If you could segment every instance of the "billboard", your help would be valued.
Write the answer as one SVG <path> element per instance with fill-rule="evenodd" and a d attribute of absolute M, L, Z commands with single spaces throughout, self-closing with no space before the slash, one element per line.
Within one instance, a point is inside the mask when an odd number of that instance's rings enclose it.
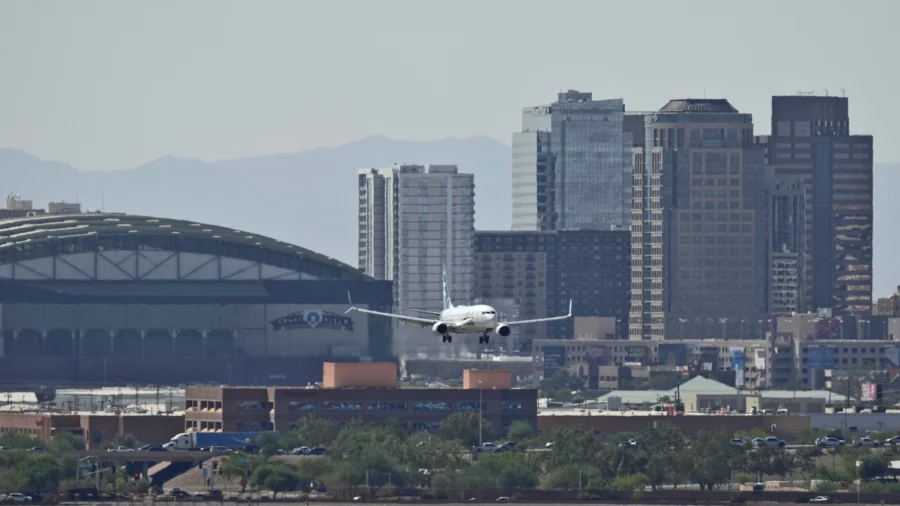
<path fill-rule="evenodd" d="M 626 361 L 631 362 L 639 362 L 644 363 L 647 359 L 647 348 L 644 346 L 626 346 Z"/>
<path fill-rule="evenodd" d="M 693 353 L 693 344 L 677 343 L 662 343 L 658 345 L 658 363 L 663 365 L 682 366 L 689 365 L 691 357 Z"/>
<path fill-rule="evenodd" d="M 740 389 L 744 385 L 745 359 L 745 353 L 743 348 L 734 347 L 730 349 L 730 358 L 731 368 L 735 373 L 735 387 Z"/>
<path fill-rule="evenodd" d="M 559 370 L 565 368 L 566 358 L 566 350 L 565 346 L 543 346 L 543 376 L 545 379 L 550 378 Z"/>
<path fill-rule="evenodd" d="M 877 385 L 874 383 L 863 383 L 861 386 L 861 400 L 865 402 L 872 402 L 876 401 L 877 397 Z"/>
<path fill-rule="evenodd" d="M 604 346 L 600 346 L 598 347 L 587 347 L 585 350 L 585 361 L 590 364 L 595 365 L 608 365 L 608 348 Z"/>

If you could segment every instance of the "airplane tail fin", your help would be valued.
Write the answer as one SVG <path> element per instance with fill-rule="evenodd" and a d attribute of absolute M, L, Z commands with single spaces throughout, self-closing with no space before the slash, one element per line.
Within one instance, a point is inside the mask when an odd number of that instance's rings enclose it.
<path fill-rule="evenodd" d="M 450 289 L 447 281 L 447 277 L 446 268 L 444 268 L 442 274 L 443 305 L 443 309 L 448 309 L 454 307 L 451 300 L 450 295 Z"/>

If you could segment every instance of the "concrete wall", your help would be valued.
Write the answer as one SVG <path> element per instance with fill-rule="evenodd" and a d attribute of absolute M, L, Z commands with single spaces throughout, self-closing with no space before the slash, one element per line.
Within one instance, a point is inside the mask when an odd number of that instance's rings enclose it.
<path fill-rule="evenodd" d="M 322 386 L 326 388 L 364 387 L 396 388 L 398 373 L 396 364 L 392 362 L 348 363 L 338 363 L 328 362 L 324 364 Z"/>
<path fill-rule="evenodd" d="M 804 416 L 623 416 L 615 415 L 583 416 L 538 416 L 538 429 L 542 431 L 560 429 L 566 427 L 581 427 L 590 430 L 603 437 L 621 432 L 640 432 L 653 423 L 669 423 L 676 426 L 688 437 L 696 437 L 700 431 L 722 429 L 731 434 L 738 432 L 759 429 L 769 432 L 772 424 L 776 425 L 776 436 L 789 440 L 810 427 L 810 416 Z"/>
<path fill-rule="evenodd" d="M 488 370 L 468 369 L 463 371 L 463 389 L 508 389 L 512 388 L 512 373 L 508 370 Z"/>
<path fill-rule="evenodd" d="M 867 431 L 896 431 L 900 430 L 900 414 L 890 413 L 849 413 L 846 415 L 839 413 L 828 414 L 824 413 L 819 413 L 810 415 L 812 428 L 833 429 L 847 430 L 850 434 L 859 433 L 861 434 Z M 849 430 L 844 428 L 849 426 Z"/>

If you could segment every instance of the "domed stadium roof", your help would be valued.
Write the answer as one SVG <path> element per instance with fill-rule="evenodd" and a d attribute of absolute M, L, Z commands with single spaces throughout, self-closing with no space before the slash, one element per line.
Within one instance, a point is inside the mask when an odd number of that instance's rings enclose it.
<path fill-rule="evenodd" d="M 46 215 L 0 220 L 0 278 L 23 278 L 10 273 L 18 266 L 25 279 L 100 279 L 95 259 L 92 273 L 84 255 L 98 254 L 108 265 L 107 272 L 119 270 L 127 277 L 114 279 L 143 279 L 141 261 L 154 267 L 144 267 L 144 271 L 158 270 L 165 255 L 178 254 L 174 274 L 166 278 L 160 278 L 158 274 L 145 279 L 186 279 L 181 263 L 191 263 L 192 274 L 207 266 L 213 257 L 229 258 L 228 269 L 243 271 L 259 268 L 259 279 L 331 279 L 360 280 L 369 278 L 357 269 L 334 259 L 301 247 L 242 230 L 184 220 L 116 213 L 86 213 L 76 214 Z M 62 270 L 82 273 L 59 278 L 53 256 L 62 259 Z M 250 279 L 239 273 L 231 277 L 220 277 L 224 263 L 218 262 L 219 279 Z M 127 252 L 135 258 L 133 272 L 121 267 L 131 264 L 124 259 Z M 48 277 L 50 264 L 54 265 L 52 277 Z M 47 265 L 34 263 L 49 258 Z"/>
<path fill-rule="evenodd" d="M 739 111 L 735 108 L 725 99 L 675 99 L 670 101 L 661 108 L 658 112 L 685 113 L 738 113 Z"/>

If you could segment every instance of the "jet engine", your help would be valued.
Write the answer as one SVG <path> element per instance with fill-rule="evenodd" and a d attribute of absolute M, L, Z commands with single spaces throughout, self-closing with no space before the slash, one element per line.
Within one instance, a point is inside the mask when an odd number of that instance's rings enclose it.
<path fill-rule="evenodd" d="M 442 336 L 447 334 L 448 330 L 448 326 L 446 323 L 440 322 L 436 322 L 433 326 L 433 331 L 437 334 Z"/>
<path fill-rule="evenodd" d="M 507 325 L 505 324 L 501 324 L 496 327 L 495 330 L 498 336 L 505 337 L 509 336 L 511 332 L 511 328 Z"/>

